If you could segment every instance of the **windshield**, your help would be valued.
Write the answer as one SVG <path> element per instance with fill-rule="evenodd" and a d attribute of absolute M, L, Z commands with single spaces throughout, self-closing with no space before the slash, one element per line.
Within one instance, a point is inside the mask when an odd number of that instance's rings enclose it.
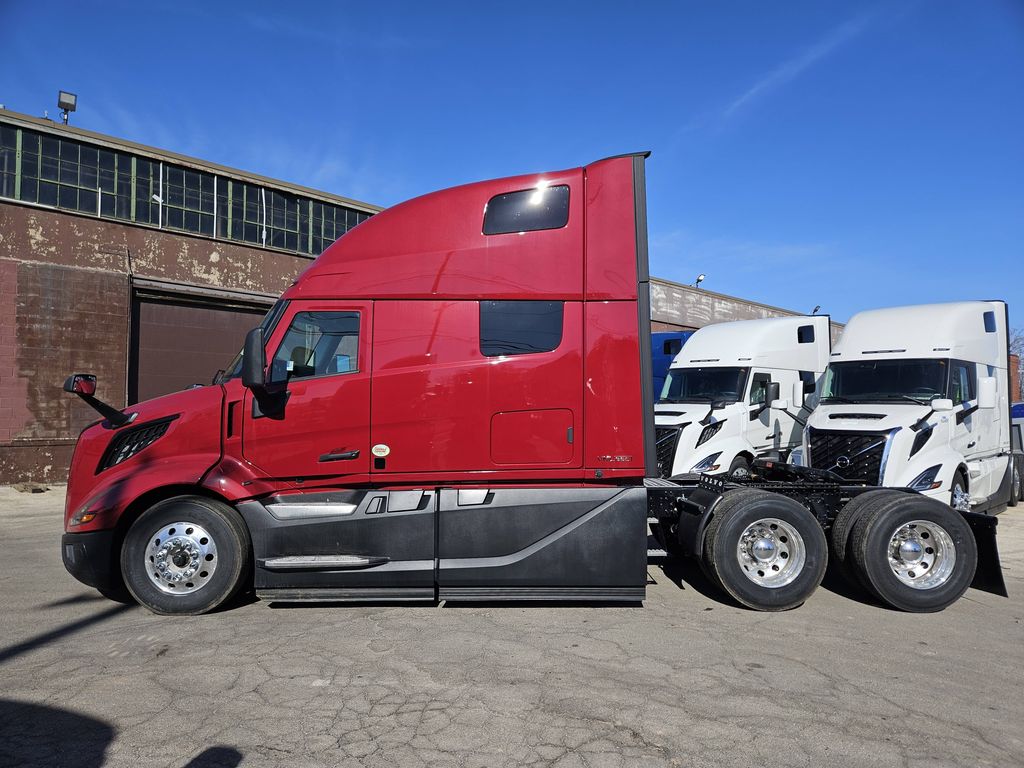
<path fill-rule="evenodd" d="M 936 398 L 945 398 L 948 378 L 949 361 L 936 359 L 881 360 L 832 363 L 828 368 L 823 393 L 822 401 L 857 402 L 882 402 L 894 400 L 916 401 L 925 404 Z"/>
<path fill-rule="evenodd" d="M 730 367 L 690 367 L 688 368 L 675 368 L 668 371 L 659 402 L 704 402 L 719 401 L 734 402 L 742 400 L 748 368 Z"/>
<path fill-rule="evenodd" d="M 264 317 L 259 326 L 263 329 L 264 339 L 267 339 L 286 308 L 287 302 L 279 299 Z M 227 367 L 227 368 L 214 379 L 214 383 L 222 383 L 228 380 L 241 376 L 242 350 L 239 350 Z"/>

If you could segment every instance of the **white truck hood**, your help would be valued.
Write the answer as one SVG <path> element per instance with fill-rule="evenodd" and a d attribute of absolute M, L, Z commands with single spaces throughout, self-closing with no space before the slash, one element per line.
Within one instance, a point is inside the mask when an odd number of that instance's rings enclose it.
<path fill-rule="evenodd" d="M 930 406 L 897 401 L 893 403 L 877 403 L 855 404 L 834 403 L 820 404 L 813 412 L 808 421 L 808 426 L 815 429 L 874 432 L 879 431 L 887 431 L 897 427 L 908 427 L 931 412 Z"/>

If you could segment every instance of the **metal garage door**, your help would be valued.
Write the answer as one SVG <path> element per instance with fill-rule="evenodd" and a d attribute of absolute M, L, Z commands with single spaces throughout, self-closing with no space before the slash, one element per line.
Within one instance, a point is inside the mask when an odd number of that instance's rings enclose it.
<path fill-rule="evenodd" d="M 184 299 L 136 295 L 133 304 L 133 329 L 131 369 L 129 379 L 129 401 L 133 403 L 188 388 L 193 384 L 209 384 L 218 369 L 226 367 L 242 345 L 247 331 L 258 324 L 267 309 Z"/>

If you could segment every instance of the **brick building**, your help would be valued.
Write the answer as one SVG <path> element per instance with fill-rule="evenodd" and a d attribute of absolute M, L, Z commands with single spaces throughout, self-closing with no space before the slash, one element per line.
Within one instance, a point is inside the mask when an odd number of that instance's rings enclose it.
<path fill-rule="evenodd" d="M 226 366 L 240 347 L 245 334 L 296 275 L 333 240 L 380 209 L 375 206 L 50 121 L 0 109 L 0 482 L 63 480 L 78 431 L 97 417 L 90 408 L 60 390 L 64 377 L 73 371 L 98 374 L 100 397 L 119 407 L 209 380 L 218 369 Z M 791 315 L 789 311 L 655 278 L 650 281 L 654 330 L 695 329 L 713 322 Z M 833 324 L 833 339 L 842 326 Z"/>

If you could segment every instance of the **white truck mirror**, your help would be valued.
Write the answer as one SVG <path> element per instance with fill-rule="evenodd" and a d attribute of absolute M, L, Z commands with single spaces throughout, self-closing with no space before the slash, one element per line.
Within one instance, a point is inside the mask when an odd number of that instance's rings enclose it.
<path fill-rule="evenodd" d="M 997 403 L 997 392 L 996 379 L 993 377 L 983 377 L 979 379 L 978 396 L 978 405 L 979 409 L 992 409 L 996 407 Z"/>
<path fill-rule="evenodd" d="M 785 399 L 778 399 L 771 401 L 770 406 L 771 410 L 787 410 L 789 407 L 789 400 Z"/>
<path fill-rule="evenodd" d="M 935 412 L 948 412 L 953 410 L 953 403 L 951 399 L 945 398 L 936 398 L 931 401 L 930 404 L 931 409 Z"/>

